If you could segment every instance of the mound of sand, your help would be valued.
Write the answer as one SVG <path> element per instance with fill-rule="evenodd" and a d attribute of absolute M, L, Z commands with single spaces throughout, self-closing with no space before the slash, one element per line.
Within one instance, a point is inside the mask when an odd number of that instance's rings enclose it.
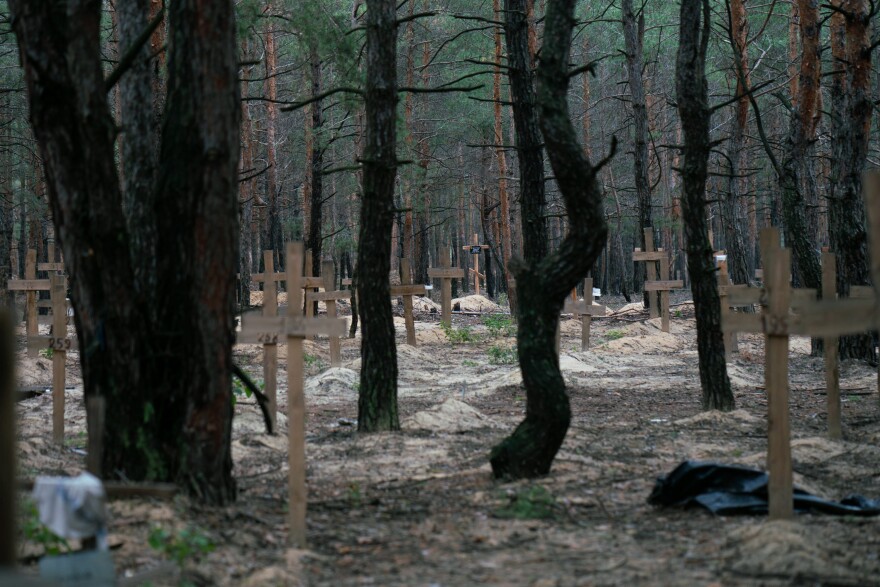
<path fill-rule="evenodd" d="M 451 398 L 440 404 L 427 410 L 419 412 L 404 421 L 403 428 L 428 430 L 436 432 L 461 433 L 476 429 L 497 427 L 495 423 L 473 407 L 461 401 Z"/>
<path fill-rule="evenodd" d="M 636 302 L 628 304 L 611 313 L 615 314 L 636 313 L 645 311 L 644 302 Z"/>
<path fill-rule="evenodd" d="M 501 311 L 501 307 L 487 298 L 481 295 L 471 295 L 451 300 L 454 309 L 458 304 L 460 311 L 489 313 Z"/>
<path fill-rule="evenodd" d="M 441 305 L 426 297 L 421 297 L 415 296 L 413 299 L 413 308 L 415 312 L 428 313 L 435 312 L 439 313 L 441 310 Z"/>
<path fill-rule="evenodd" d="M 358 381 L 358 373 L 352 369 L 344 368 L 330 368 L 322 373 L 309 379 L 305 385 L 305 392 L 307 396 L 339 397 L 356 398 L 357 393 L 356 388 Z"/>
<path fill-rule="evenodd" d="M 730 533 L 728 543 L 730 554 L 727 558 L 729 568 L 738 574 L 759 577 L 788 577 L 794 580 L 794 584 L 849 584 L 858 577 L 852 568 L 852 558 L 840 550 L 839 546 L 829 542 L 813 528 L 791 521 L 773 521 L 740 527 Z"/>
<path fill-rule="evenodd" d="M 704 427 L 754 425 L 762 423 L 762 419 L 755 416 L 743 409 L 739 409 L 729 412 L 723 412 L 716 410 L 704 411 L 690 417 L 677 420 L 673 423 L 679 426 L 690 427 Z"/>

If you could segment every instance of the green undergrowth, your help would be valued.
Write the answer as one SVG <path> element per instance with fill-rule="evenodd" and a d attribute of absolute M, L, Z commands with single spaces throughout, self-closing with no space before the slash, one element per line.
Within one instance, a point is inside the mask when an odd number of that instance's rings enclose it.
<path fill-rule="evenodd" d="M 505 519 L 549 519 L 555 517 L 557 506 L 555 497 L 545 488 L 539 485 L 522 488 L 518 491 L 508 491 L 504 496 L 508 502 L 491 512 L 494 517 Z"/>

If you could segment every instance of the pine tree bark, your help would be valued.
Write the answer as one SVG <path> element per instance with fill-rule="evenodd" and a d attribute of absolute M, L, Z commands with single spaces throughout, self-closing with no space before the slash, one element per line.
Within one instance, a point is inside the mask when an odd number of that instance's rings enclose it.
<path fill-rule="evenodd" d="M 706 185 L 710 147 L 709 127 L 710 113 L 705 72 L 706 57 L 711 27 L 709 0 L 682 0 L 680 12 L 680 39 L 676 68 L 676 86 L 678 106 L 684 137 L 682 176 L 683 181 L 682 212 L 684 217 L 688 267 L 696 315 L 700 379 L 702 390 L 702 404 L 704 409 L 733 410 L 734 398 L 726 370 L 723 336 L 721 331 L 720 304 L 705 210 Z"/>
<path fill-rule="evenodd" d="M 866 166 L 873 104 L 870 87 L 871 63 L 870 16 L 866 0 L 840 0 L 834 3 L 837 8 L 832 17 L 832 52 L 835 70 L 843 70 L 842 74 L 833 78 L 831 91 L 834 107 L 832 115 L 832 178 L 829 202 L 829 222 L 831 249 L 838 257 L 838 293 L 844 297 L 848 296 L 850 286 L 870 284 L 865 212 L 861 192 L 861 174 Z M 840 338 L 840 358 L 873 360 L 875 356 L 871 336 L 853 336 Z"/>
<path fill-rule="evenodd" d="M 633 7 L 633 0 L 622 0 L 622 19 L 626 54 L 627 71 L 634 130 L 634 152 L 633 157 L 635 186 L 637 197 L 640 242 L 642 250 L 646 250 L 644 229 L 652 227 L 652 203 L 649 173 L 648 144 L 648 121 L 644 83 L 642 78 L 643 58 L 644 15 L 641 10 L 637 16 Z M 637 282 L 643 282 L 645 276 L 644 264 L 637 264 Z M 649 293 L 644 292 L 644 300 L 648 303 Z M 659 298 L 655 293 L 655 303 Z"/>
<path fill-rule="evenodd" d="M 358 410 L 358 430 L 366 432 L 396 430 L 400 428 L 397 401 L 397 358 L 389 281 L 392 225 L 394 220 L 394 190 L 397 165 L 396 144 L 397 75 L 396 70 L 397 32 L 395 0 L 367 0 L 366 24 L 367 36 L 366 58 L 367 66 L 365 90 L 366 132 L 363 159 L 363 188 L 357 269 L 358 310 L 362 326 L 361 365 Z"/>
<path fill-rule="evenodd" d="M 278 194 L 277 148 L 276 144 L 278 111 L 277 98 L 277 54 L 275 32 L 271 16 L 267 21 L 265 32 L 265 68 L 266 78 L 264 82 L 264 91 L 267 99 L 266 106 L 266 154 L 267 158 L 266 185 L 265 214 L 265 223 L 263 229 L 262 249 L 274 251 L 274 261 L 276 269 L 280 271 L 284 269 L 283 258 L 283 253 L 285 249 L 281 233 L 280 210 Z M 266 10 L 273 10 L 270 2 Z"/>
<path fill-rule="evenodd" d="M 540 125 L 550 162 L 564 200 L 569 219 L 569 230 L 559 248 L 551 254 L 525 261 L 514 260 L 511 269 L 516 277 L 519 297 L 518 355 L 527 394 L 526 418 L 510 436 L 492 449 L 491 462 L 495 477 L 510 478 L 534 477 L 548 473 L 554 458 L 565 437 L 571 416 L 569 400 L 560 370 L 554 342 L 559 313 L 568 294 L 587 273 L 601 252 L 607 235 L 600 187 L 596 179 L 597 168 L 591 165 L 577 140 L 567 104 L 569 81 L 568 67 L 576 0 L 550 0 L 547 7 L 539 79 L 538 105 L 540 110 Z M 522 17 L 525 13 L 522 0 L 505 0 L 509 62 L 522 66 L 527 64 L 527 36 Z M 521 97 L 513 87 L 515 117 Z M 539 226 L 524 219 L 524 233 Z M 529 243 L 539 236 L 531 234 Z"/>

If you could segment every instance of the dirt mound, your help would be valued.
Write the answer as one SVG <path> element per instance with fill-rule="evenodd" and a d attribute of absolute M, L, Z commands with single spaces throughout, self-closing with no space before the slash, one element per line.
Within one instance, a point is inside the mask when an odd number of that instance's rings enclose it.
<path fill-rule="evenodd" d="M 853 558 L 814 530 L 799 523 L 788 521 L 773 521 L 738 528 L 729 534 L 728 547 L 731 552 L 727 558 L 729 567 L 735 573 L 749 576 L 780 577 L 792 577 L 797 584 L 828 583 L 857 584 L 858 575 L 852 570 Z"/>
<path fill-rule="evenodd" d="M 304 388 L 309 401 L 331 401 L 345 398 L 356 399 L 357 395 L 358 373 L 352 369 L 344 368 L 331 368 L 316 376 L 308 379 Z"/>
<path fill-rule="evenodd" d="M 452 299 L 452 304 L 454 308 L 458 305 L 461 311 L 472 312 L 479 312 L 488 313 L 501 311 L 501 307 L 487 298 L 481 295 L 472 295 L 464 297 Z"/>
<path fill-rule="evenodd" d="M 673 423 L 679 426 L 690 427 L 704 427 L 753 425 L 760 424 L 764 421 L 743 409 L 740 409 L 729 412 L 723 412 L 716 410 L 704 411 L 690 417 L 677 420 Z"/>
<path fill-rule="evenodd" d="M 608 342 L 604 347 L 609 351 L 627 353 L 657 354 L 674 352 L 682 349 L 684 345 L 681 340 L 672 334 L 660 331 L 653 334 L 636 335 L 630 334 L 626 334 L 622 337 Z"/>
<path fill-rule="evenodd" d="M 625 305 L 619 309 L 611 313 L 615 314 L 636 313 L 645 311 L 644 302 L 633 302 Z"/>
<path fill-rule="evenodd" d="M 413 308 L 415 312 L 426 313 L 437 312 L 438 314 L 441 310 L 441 305 L 426 297 L 413 297 Z"/>
<path fill-rule="evenodd" d="M 495 423 L 473 407 L 461 401 L 451 398 L 440 404 L 427 410 L 419 412 L 404 421 L 403 427 L 410 429 L 420 429 L 438 432 L 461 433 L 476 429 L 497 427 Z"/>

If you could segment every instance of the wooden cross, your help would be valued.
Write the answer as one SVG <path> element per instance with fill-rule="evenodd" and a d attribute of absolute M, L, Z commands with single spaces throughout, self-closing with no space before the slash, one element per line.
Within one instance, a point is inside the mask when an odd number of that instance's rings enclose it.
<path fill-rule="evenodd" d="M 670 280 L 670 270 L 669 257 L 665 253 L 660 252 L 661 257 L 659 258 L 660 268 L 660 280 L 652 281 L 645 281 L 644 288 L 646 292 L 660 291 L 661 327 L 663 332 L 669 332 L 670 325 L 669 290 L 685 287 L 682 280 Z M 652 314 L 656 317 L 656 312 Z"/>
<path fill-rule="evenodd" d="M 766 278 L 763 291 L 755 287 L 742 290 L 743 295 L 751 295 L 758 289 L 763 309 L 762 315 L 729 314 L 722 318 L 723 331 L 763 333 L 765 337 L 765 385 L 768 395 L 768 428 L 769 510 L 771 519 L 787 519 L 793 515 L 792 475 L 789 416 L 788 361 L 788 338 L 793 334 L 821 337 L 833 337 L 861 332 L 877 324 L 874 299 L 851 298 L 842 300 L 826 299 L 815 301 L 815 290 L 796 290 L 800 294 L 795 294 L 790 287 L 791 250 L 779 248 L 779 233 L 777 229 L 764 229 L 761 234 L 761 249 Z M 741 294 L 735 289 L 730 289 L 731 298 Z M 880 213 L 878 213 L 876 229 L 880 229 Z M 876 202 L 880 206 L 880 193 Z M 790 308 L 797 313 L 790 313 Z"/>
<path fill-rule="evenodd" d="M 728 291 L 731 284 L 728 271 L 727 259 L 720 260 L 716 258 L 716 263 L 718 271 L 717 280 L 721 311 L 722 316 L 731 311 L 731 305 L 729 301 Z M 738 343 L 737 336 L 735 332 L 724 333 L 724 338 L 725 354 L 728 359 L 732 358 L 733 354 L 738 350 Z"/>
<path fill-rule="evenodd" d="M 425 285 L 412 283 L 412 277 L 411 264 L 409 260 L 401 257 L 399 261 L 402 275 L 401 278 L 401 285 L 390 285 L 390 291 L 391 297 L 403 297 L 404 314 L 407 344 L 411 346 L 417 346 L 417 342 L 415 333 L 413 303 L 412 296 L 423 296 L 427 295 L 427 289 Z M 342 280 L 342 286 L 352 286 L 352 279 L 347 278 Z"/>
<path fill-rule="evenodd" d="M 412 297 L 415 295 L 425 296 L 427 293 L 425 286 L 421 284 L 413 285 L 412 278 L 411 265 L 409 259 L 401 258 L 400 263 L 402 273 L 401 286 L 391 286 L 391 293 L 392 297 L 403 296 L 403 302 L 405 323 L 407 344 L 411 346 L 417 346 L 415 332 L 413 310 L 413 302 Z"/>
<path fill-rule="evenodd" d="M 580 315 L 582 326 L 581 336 L 582 350 L 586 350 L 590 347 L 589 337 L 590 339 L 591 319 L 593 315 L 605 316 L 607 308 L 604 306 L 596 306 L 592 303 L 594 299 L 593 294 L 592 278 L 586 278 L 584 281 L 584 300 L 580 300 L 567 298 L 564 304 L 563 313 Z M 557 328 L 557 355 L 559 352 L 560 347 L 559 340 L 560 336 L 559 328 Z"/>
<path fill-rule="evenodd" d="M 429 268 L 428 273 L 428 277 L 442 279 L 441 296 L 441 322 L 447 326 L 451 326 L 451 283 L 452 279 L 462 279 L 465 275 L 463 269 L 455 267 L 451 267 L 451 252 L 448 246 L 440 249 L 440 268 Z"/>
<path fill-rule="evenodd" d="M 324 301 L 326 305 L 327 317 L 331 319 L 336 319 L 336 300 L 351 299 L 352 292 L 350 290 L 340 291 L 335 291 L 335 268 L 333 260 L 323 262 L 321 270 L 323 282 L 324 292 L 307 291 L 306 296 L 306 307 L 312 307 L 312 302 L 319 301 Z M 330 335 L 330 353 L 331 367 L 339 367 L 341 364 L 341 346 L 339 335 Z"/>
<path fill-rule="evenodd" d="M 37 264 L 36 263 L 36 249 L 29 249 L 26 256 L 25 279 L 15 279 L 7 281 L 7 289 L 10 291 L 26 291 L 26 334 L 29 336 L 36 336 L 38 332 L 37 299 L 37 291 L 50 291 L 50 284 L 49 280 L 40 280 L 36 279 Z"/>
<path fill-rule="evenodd" d="M 51 274 L 49 279 L 53 316 L 52 336 L 28 336 L 28 352 L 33 355 L 37 354 L 39 350 L 48 349 L 52 350 L 53 372 L 53 441 L 57 444 L 63 444 L 64 438 L 65 382 L 65 364 L 67 352 L 78 348 L 76 339 L 67 337 L 67 325 L 66 278 L 59 274 Z"/>
<path fill-rule="evenodd" d="M 305 336 L 319 334 L 334 336 L 343 336 L 346 330 L 346 321 L 338 318 L 315 319 L 302 316 L 303 292 L 304 279 L 302 274 L 304 257 L 303 246 L 301 242 L 287 244 L 287 281 L 289 301 L 286 315 L 272 318 L 250 315 L 243 316 L 241 332 L 281 336 L 286 336 L 288 348 L 288 409 L 289 459 L 289 509 L 290 543 L 301 549 L 306 549 L 306 504 L 307 498 L 305 478 L 305 405 L 303 387 L 303 341 Z"/>
<path fill-rule="evenodd" d="M 265 336 L 240 334 L 236 341 L 240 343 L 263 343 L 263 369 L 264 391 L 268 401 L 270 418 L 273 430 L 277 430 L 277 335 Z M 274 251 L 267 249 L 264 253 L 264 273 L 251 275 L 252 280 L 263 284 L 262 316 L 270 318 L 276 317 L 278 312 L 277 291 L 277 284 L 286 280 L 286 273 L 274 271 Z"/>
<path fill-rule="evenodd" d="M 474 232 L 472 244 L 463 246 L 462 249 L 469 252 L 474 257 L 474 267 L 468 271 L 474 275 L 474 289 L 476 294 L 480 294 L 480 290 L 479 281 L 482 276 L 485 281 L 485 274 L 479 273 L 479 256 L 483 251 L 488 249 L 490 245 L 479 244 L 478 234 Z"/>
<path fill-rule="evenodd" d="M 646 281 L 655 281 L 659 278 L 655 262 L 660 262 L 663 258 L 667 258 L 668 263 L 668 256 L 664 254 L 660 250 L 654 251 L 653 234 L 653 229 L 649 227 L 644 229 L 645 247 L 646 251 L 642 252 L 640 248 L 634 248 L 633 262 L 645 262 L 647 270 Z M 659 316 L 656 296 L 648 294 L 648 306 L 650 318 L 655 318 Z"/>

